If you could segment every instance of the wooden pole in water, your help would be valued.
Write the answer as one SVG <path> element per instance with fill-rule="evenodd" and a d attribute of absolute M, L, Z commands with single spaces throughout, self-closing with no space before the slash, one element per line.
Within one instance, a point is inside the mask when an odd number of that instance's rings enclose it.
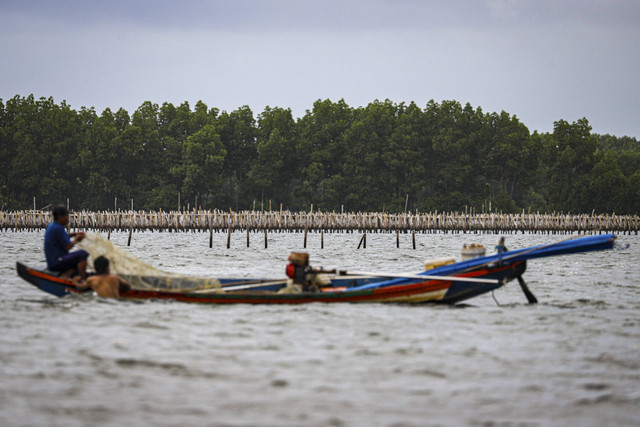
<path fill-rule="evenodd" d="M 250 246 L 250 230 L 251 229 L 247 228 L 246 233 L 246 243 L 248 249 Z"/>
<path fill-rule="evenodd" d="M 212 248 L 213 238 L 213 228 L 211 224 L 209 226 L 209 248 Z"/>
<path fill-rule="evenodd" d="M 268 247 L 268 232 L 266 228 L 264 229 L 265 245 L 265 249 L 269 248 Z"/>
<path fill-rule="evenodd" d="M 305 227 L 304 234 L 304 239 L 303 248 L 306 249 L 307 245 L 307 237 L 308 229 L 309 228 Z"/>
<path fill-rule="evenodd" d="M 321 231 L 321 249 L 325 248 L 324 247 L 324 234 L 322 230 Z"/>
<path fill-rule="evenodd" d="M 357 248 L 358 249 L 360 249 L 361 245 L 365 250 L 366 248 L 366 231 L 362 236 Z"/>
<path fill-rule="evenodd" d="M 375 232 L 396 233 L 396 248 L 400 247 L 399 234 L 412 234 L 412 244 L 418 232 L 439 233 L 457 233 L 492 234 L 500 232 L 530 232 L 536 234 L 565 234 L 591 232 L 600 233 L 615 231 L 627 235 L 640 232 L 639 216 L 576 215 L 552 213 L 544 215 L 523 213 L 515 215 L 496 213 L 476 214 L 474 209 L 467 208 L 466 214 L 444 213 L 408 214 L 332 213 L 291 212 L 283 210 L 279 216 L 274 216 L 273 212 L 248 212 L 224 214 L 220 211 L 198 212 L 165 212 L 123 211 L 117 207 L 117 198 L 113 198 L 115 211 L 111 210 L 102 213 L 78 212 L 72 216 L 68 229 L 113 230 L 125 231 L 129 228 L 139 231 L 153 230 L 188 231 L 206 231 L 208 226 L 218 232 L 229 226 L 233 230 L 243 228 L 251 230 L 270 229 L 273 223 L 278 232 L 306 231 L 306 239 L 308 244 L 308 232 L 328 230 L 334 232 L 367 234 L 369 229 Z M 49 215 L 37 212 L 37 196 L 34 210 L 7 213 L 0 211 L 0 228 L 19 230 L 45 228 Z M 364 247 L 366 239 L 361 241 L 360 247 Z M 200 218 L 209 214 L 208 220 Z"/>
<path fill-rule="evenodd" d="M 108 240 L 110 240 L 111 231 L 111 227 L 109 227 L 108 230 Z"/>
<path fill-rule="evenodd" d="M 412 240 L 413 248 L 415 251 L 416 247 L 416 234 L 414 230 L 412 233 Z"/>
<path fill-rule="evenodd" d="M 130 246 L 132 238 L 132 226 L 130 226 L 128 240 L 127 246 Z"/>
<path fill-rule="evenodd" d="M 227 249 L 231 248 L 230 247 L 231 241 L 231 228 L 230 224 L 228 228 L 227 243 Z"/>

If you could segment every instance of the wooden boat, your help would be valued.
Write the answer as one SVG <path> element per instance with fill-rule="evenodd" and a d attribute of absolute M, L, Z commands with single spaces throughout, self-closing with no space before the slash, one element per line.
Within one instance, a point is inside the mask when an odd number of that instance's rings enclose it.
<path fill-rule="evenodd" d="M 162 299 L 193 303 L 218 304 L 296 304 L 316 302 L 325 303 L 351 303 L 364 302 L 387 303 L 420 303 L 429 302 L 453 304 L 495 290 L 516 278 L 529 302 L 538 302 L 528 288 L 522 277 L 529 259 L 609 249 L 613 248 L 615 236 L 611 234 L 570 239 L 556 243 L 506 252 L 502 244 L 498 246 L 498 253 L 438 267 L 413 275 L 377 274 L 341 271 L 321 272 L 316 273 L 330 273 L 329 281 L 321 287 L 304 287 L 298 292 L 284 292 L 295 280 L 296 274 L 301 272 L 294 261 L 287 268 L 291 267 L 290 280 L 248 279 L 220 279 L 220 287 L 205 289 L 192 288 L 182 291 L 159 289 L 131 289 L 121 293 L 121 299 Z M 31 268 L 18 262 L 17 269 L 19 276 L 43 291 L 59 297 L 80 292 L 71 280 L 60 277 L 50 272 Z M 302 264 L 303 273 L 312 271 Z"/>

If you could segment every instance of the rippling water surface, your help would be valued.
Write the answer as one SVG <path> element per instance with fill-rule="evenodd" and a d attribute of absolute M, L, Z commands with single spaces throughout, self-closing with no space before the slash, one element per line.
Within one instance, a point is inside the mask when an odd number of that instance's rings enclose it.
<path fill-rule="evenodd" d="M 541 304 L 529 306 L 516 283 L 495 292 L 499 307 L 489 294 L 475 299 L 463 307 L 385 305 L 203 306 L 169 302 L 135 302 L 102 300 L 88 295 L 58 299 L 43 293 L 15 276 L 15 260 L 43 266 L 42 233 L 0 233 L 0 425 L 274 425 L 396 425 L 639 425 L 640 417 L 640 237 L 622 235 L 618 241 L 631 244 L 629 249 L 530 261 L 525 277 Z M 262 234 L 251 235 L 252 248 L 246 249 L 246 235 L 237 232 L 228 251 L 225 234 L 214 235 L 214 247 L 209 250 L 207 234 L 134 233 L 130 250 L 144 260 L 166 270 L 202 276 L 282 277 L 289 251 L 302 249 L 302 234 L 270 234 L 266 251 Z M 320 235 L 310 234 L 308 248 L 315 266 L 398 272 L 418 271 L 425 259 L 458 254 L 463 243 L 477 242 L 493 249 L 498 235 L 417 235 L 418 249 L 412 251 L 410 235 L 401 236 L 401 249 L 395 249 L 395 235 L 368 235 L 368 249 L 356 250 L 359 234 L 325 234 L 325 249 L 320 249 Z M 507 244 L 512 249 L 563 239 L 556 236 L 508 235 Z M 113 234 L 112 241 L 126 246 L 127 234 Z"/>

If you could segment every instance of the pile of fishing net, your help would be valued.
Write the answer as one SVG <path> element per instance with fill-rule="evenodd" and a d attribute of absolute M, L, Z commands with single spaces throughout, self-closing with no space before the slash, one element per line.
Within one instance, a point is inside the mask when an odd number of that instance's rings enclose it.
<path fill-rule="evenodd" d="M 131 284 L 132 288 L 177 291 L 187 291 L 213 289 L 221 289 L 219 280 L 214 278 L 205 278 L 191 277 L 163 271 L 144 262 L 124 249 L 115 245 L 105 238 L 98 234 L 89 234 L 77 245 L 90 253 L 89 267 L 93 269 L 93 260 L 100 256 L 104 256 L 109 260 L 111 273 L 121 276 Z"/>

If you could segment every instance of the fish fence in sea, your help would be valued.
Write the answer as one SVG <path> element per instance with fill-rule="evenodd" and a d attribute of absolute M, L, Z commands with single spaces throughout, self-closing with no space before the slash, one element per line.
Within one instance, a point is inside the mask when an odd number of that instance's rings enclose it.
<path fill-rule="evenodd" d="M 69 227 L 74 230 L 111 231 L 163 231 L 176 232 L 196 231 L 223 232 L 243 231 L 288 232 L 346 232 L 379 233 L 389 232 L 404 233 L 514 233 L 521 232 L 557 234 L 566 234 L 578 232 L 615 232 L 623 234 L 639 233 L 640 219 L 639 215 L 551 214 L 529 213 L 512 214 L 496 213 L 409 213 L 399 214 L 358 212 L 358 213 L 271 211 L 251 211 L 231 212 L 216 210 L 194 210 L 190 211 L 103 211 L 99 212 L 81 211 L 71 212 Z M 51 212 L 36 210 L 0 212 L 0 231 L 36 230 L 45 228 L 52 220 Z"/>

